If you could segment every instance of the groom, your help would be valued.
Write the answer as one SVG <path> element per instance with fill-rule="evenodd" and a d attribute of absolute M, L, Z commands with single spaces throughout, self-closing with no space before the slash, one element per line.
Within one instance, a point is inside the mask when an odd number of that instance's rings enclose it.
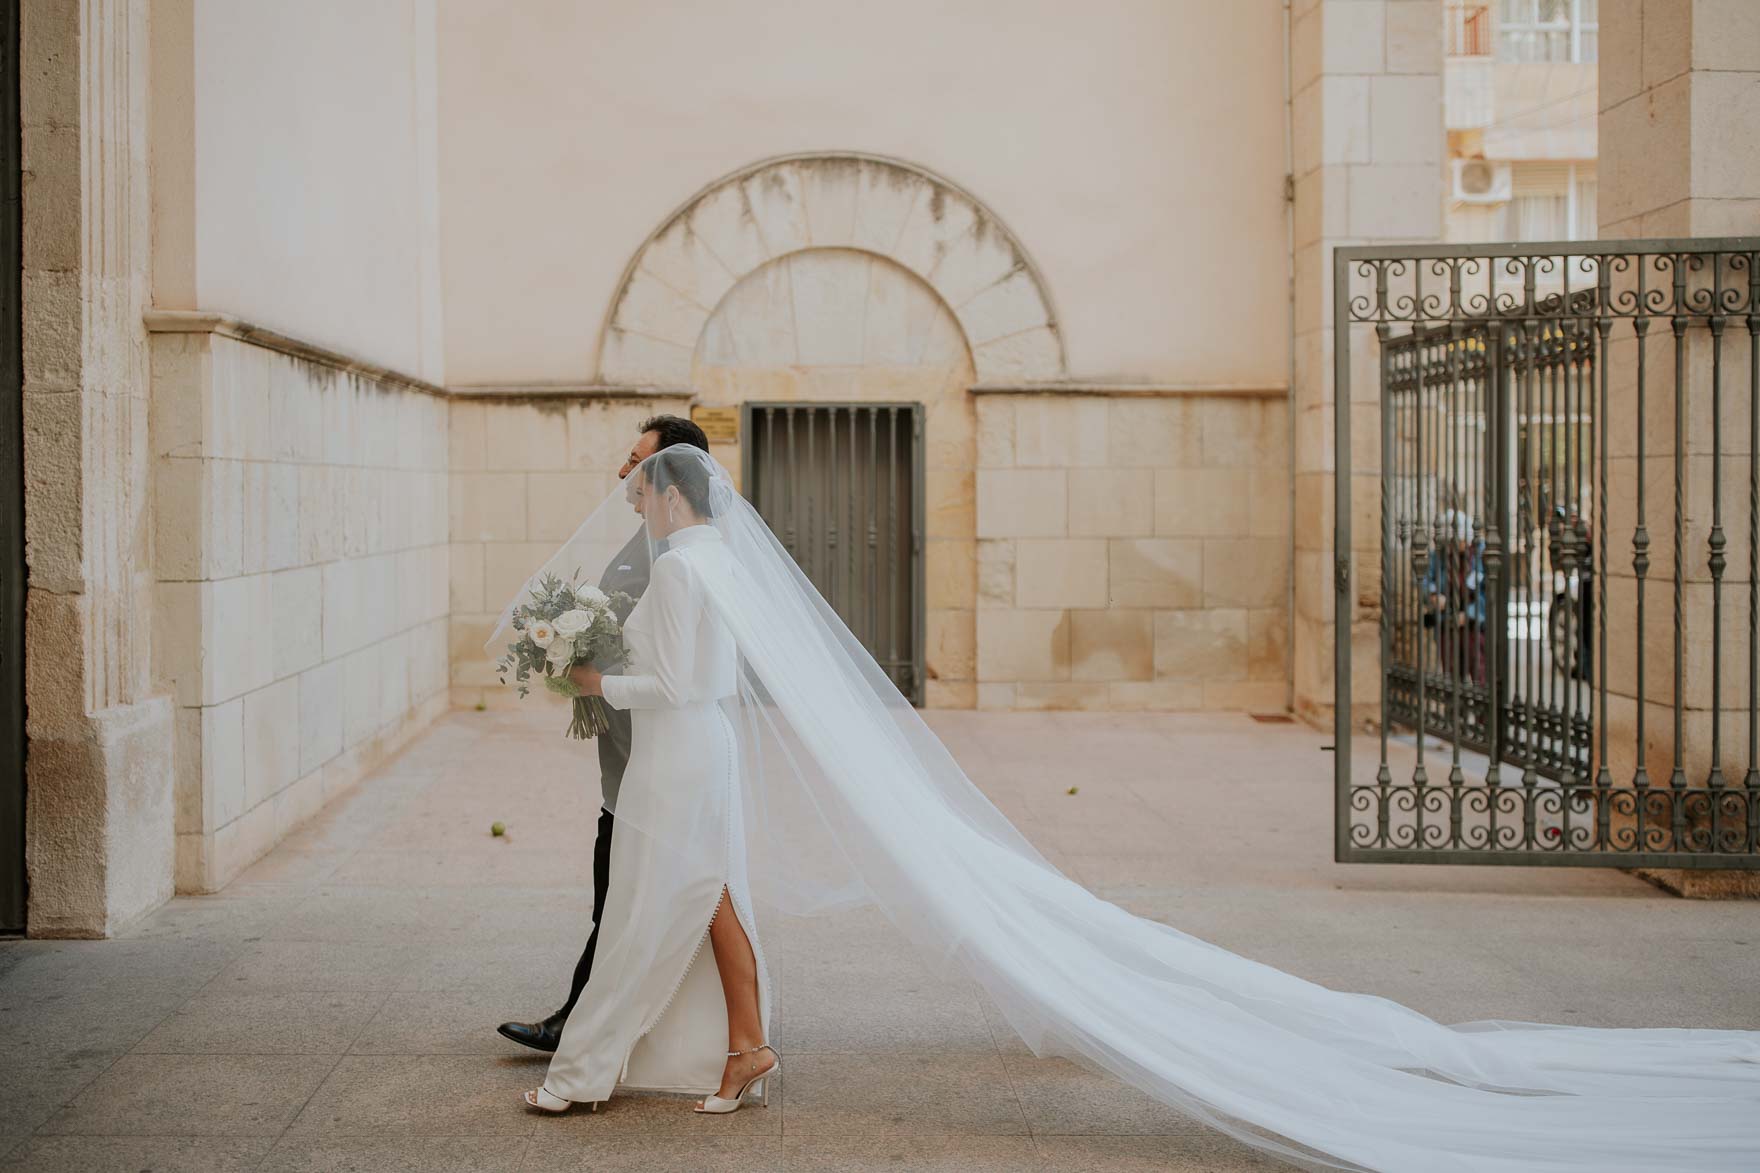
<path fill-rule="evenodd" d="M 611 809 L 600 810 L 593 858 L 593 927 L 575 969 L 568 998 L 559 1010 L 538 1022 L 503 1022 L 497 1032 L 515 1042 L 544 1052 L 556 1052 L 564 1024 L 588 981 L 596 948 L 598 928 L 604 910 L 609 873 L 613 818 Z M 618 474 L 623 480 L 649 455 L 677 444 L 691 444 L 707 452 L 710 446 L 701 428 L 689 419 L 661 414 L 645 421 Z M 613 807 L 631 750 L 631 717 L 626 710 L 610 710 L 610 729 L 597 738 L 604 807 Z M 636 600 L 648 586 L 650 563 L 647 533 L 641 527 L 605 570 L 598 586 L 608 593 L 621 591 Z M 628 620 L 628 611 L 619 611 L 619 621 Z"/>

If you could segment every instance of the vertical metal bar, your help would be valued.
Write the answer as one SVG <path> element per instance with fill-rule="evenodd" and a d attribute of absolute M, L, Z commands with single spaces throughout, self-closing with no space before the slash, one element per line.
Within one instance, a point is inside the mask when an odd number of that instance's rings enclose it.
<path fill-rule="evenodd" d="M 1381 463 L 1382 473 L 1380 489 L 1381 613 L 1378 629 L 1380 653 L 1380 688 L 1381 710 L 1378 741 L 1377 795 L 1378 847 L 1386 843 L 1389 796 L 1392 779 L 1389 763 L 1389 681 L 1392 670 L 1391 609 L 1392 580 L 1395 576 L 1394 546 L 1390 533 L 1393 518 L 1390 503 L 1390 485 L 1394 467 L 1392 429 L 1398 415 L 1390 377 L 1395 363 L 1389 347 L 1390 327 L 1384 322 L 1376 324 L 1376 332 L 1379 342 Z M 1345 475 L 1345 469 L 1335 469 L 1335 475 Z"/>
<path fill-rule="evenodd" d="M 1351 728 L 1350 702 L 1351 692 L 1350 634 L 1351 536 L 1349 326 L 1349 269 L 1344 250 L 1334 252 L 1333 269 L 1335 448 L 1334 588 L 1335 592 L 1335 813 L 1335 859 L 1345 860 L 1350 846 Z"/>
<path fill-rule="evenodd" d="M 1588 330 L 1584 319 L 1572 317 L 1565 320 L 1569 363 L 1565 397 L 1566 427 L 1565 483 L 1570 497 L 1564 520 L 1565 597 L 1566 611 L 1564 641 L 1567 666 L 1562 685 L 1566 701 L 1564 718 L 1568 763 L 1565 773 L 1569 796 L 1580 802 L 1580 791 L 1575 784 L 1588 779 L 1589 759 L 1587 744 L 1579 746 L 1579 731 L 1588 729 L 1579 719 L 1587 677 L 1581 669 L 1583 660 L 1581 614 L 1588 587 L 1587 569 L 1582 561 L 1585 456 L 1582 450 Z M 1567 262 L 1567 271 L 1576 264 L 1574 258 Z M 1561 846 L 1569 846 L 1568 832 Z"/>
<path fill-rule="evenodd" d="M 837 406 L 826 408 L 827 423 L 828 529 L 827 561 L 831 588 L 827 597 L 834 611 L 840 611 L 839 590 L 842 579 L 840 572 L 844 556 L 840 540 L 840 523 L 844 512 L 839 500 L 840 485 L 838 451 Z"/>
<path fill-rule="evenodd" d="M 911 696 L 914 703 L 922 705 L 924 697 L 925 645 L 926 636 L 924 575 L 924 536 L 926 507 L 925 474 L 925 455 L 923 439 L 923 411 L 921 405 L 912 405 L 910 437 L 912 462 L 912 524 L 910 589 L 911 609 Z"/>
<path fill-rule="evenodd" d="M 1456 540 L 1467 543 L 1451 553 L 1465 561 L 1457 587 L 1453 573 L 1448 578 L 1457 598 L 1458 625 L 1450 696 L 1451 756 L 1449 776 L 1449 846 L 1457 846 L 1461 832 L 1462 787 L 1464 783 L 1461 754 L 1464 732 L 1462 694 L 1473 661 L 1474 636 L 1467 579 L 1474 561 L 1472 542 L 1458 520 L 1466 516 L 1468 502 L 1464 492 L 1462 415 L 1460 382 L 1462 338 L 1460 322 L 1450 319 L 1445 337 L 1446 375 L 1445 385 L 1449 452 L 1449 475 L 1457 520 Z"/>
<path fill-rule="evenodd" d="M 1669 786 L 1677 792 L 1685 788 L 1684 757 L 1684 710 L 1685 688 L 1684 655 L 1684 578 L 1685 546 L 1684 477 L 1686 460 L 1685 443 L 1685 372 L 1686 330 L 1689 320 L 1685 313 L 1687 255 L 1676 253 L 1673 257 L 1674 314 L 1670 317 L 1674 343 L 1674 454 L 1673 615 L 1673 759 Z M 1673 849 L 1681 849 L 1685 831 L 1685 805 L 1679 793 L 1672 796 Z"/>
<path fill-rule="evenodd" d="M 1608 762 L 1608 654 L 1607 649 L 1608 557 L 1612 533 L 1609 520 L 1608 455 L 1611 421 L 1608 410 L 1610 352 L 1609 347 L 1612 327 L 1610 258 L 1602 257 L 1598 265 L 1596 305 L 1598 405 L 1593 428 L 1599 463 L 1596 479 L 1596 517 L 1593 529 L 1593 551 L 1596 562 L 1595 592 L 1590 598 L 1596 617 L 1598 642 L 1595 658 L 1599 689 L 1597 767 L 1595 778 L 1597 815 L 1596 849 L 1607 849 L 1611 830 L 1612 775 Z"/>
<path fill-rule="evenodd" d="M 1539 492 L 1537 424 L 1535 406 L 1543 340 L 1538 319 L 1529 316 L 1523 323 L 1520 413 L 1527 432 L 1522 472 L 1528 483 L 1523 530 L 1522 582 L 1525 592 L 1522 632 L 1524 639 L 1522 662 L 1523 697 L 1522 786 L 1522 848 L 1531 850 L 1534 840 L 1534 799 L 1539 776 L 1536 766 L 1539 750 L 1538 727 L 1540 723 L 1537 648 L 1532 625 L 1536 590 L 1535 555 Z M 1534 305 L 1534 265 L 1525 266 L 1525 303 L 1531 311 Z"/>
<path fill-rule="evenodd" d="M 1503 534 L 1506 528 L 1508 479 L 1507 448 L 1508 401 L 1504 351 L 1506 333 L 1501 323 L 1493 323 L 1486 328 L 1485 398 L 1487 419 L 1484 460 L 1487 502 L 1485 534 L 1486 596 L 1486 779 L 1489 846 L 1496 847 L 1495 816 L 1498 793 L 1502 785 L 1501 770 L 1505 709 L 1500 685 L 1507 641 L 1508 604 L 1503 589 Z M 1496 266 L 1486 265 L 1493 275 Z"/>
<path fill-rule="evenodd" d="M 1723 528 L 1722 424 L 1723 340 L 1726 321 L 1719 313 L 1709 320 L 1713 354 L 1712 397 L 1712 429 L 1713 447 L 1712 488 L 1713 504 L 1711 529 L 1708 539 L 1708 567 L 1712 581 L 1713 609 L 1711 636 L 1712 662 L 1712 693 L 1711 714 L 1712 728 L 1711 761 L 1707 782 L 1709 790 L 1721 790 L 1725 784 L 1722 766 L 1722 654 L 1723 576 L 1726 564 L 1725 553 L 1726 540 Z M 1712 806 L 1714 824 L 1718 807 L 1715 799 Z M 1717 267 L 1720 259 L 1714 255 L 1712 263 Z"/>
<path fill-rule="evenodd" d="M 787 425 L 786 462 L 789 473 L 789 486 L 786 530 L 786 545 L 791 557 L 799 564 L 798 537 L 798 509 L 800 500 L 803 470 L 800 465 L 796 443 L 796 417 L 800 408 L 791 404 L 784 409 Z"/>
<path fill-rule="evenodd" d="M 1436 591 L 1429 579 L 1429 562 L 1436 557 L 1432 544 L 1437 519 L 1430 517 L 1425 497 L 1425 483 L 1430 480 L 1424 441 L 1428 407 L 1425 396 L 1428 362 L 1424 347 L 1421 343 L 1415 353 L 1418 365 L 1414 382 L 1415 408 L 1415 463 L 1417 470 L 1417 514 L 1419 521 L 1411 555 L 1414 575 L 1418 579 L 1426 613 L 1433 616 L 1434 640 L 1424 640 L 1418 659 L 1420 668 L 1417 678 L 1416 760 L 1410 781 L 1416 794 L 1415 809 L 1422 806 L 1422 792 L 1427 784 L 1426 752 L 1429 703 L 1427 694 L 1429 645 L 1435 643 L 1440 667 L 1447 607 L 1438 607 L 1435 599 Z M 1340 469 L 1338 475 L 1348 477 L 1348 470 Z"/>
<path fill-rule="evenodd" d="M 866 620 L 867 628 L 866 643 L 874 653 L 880 650 L 878 626 L 878 610 L 881 587 L 879 572 L 877 516 L 879 476 L 877 462 L 878 408 L 870 407 L 868 414 L 868 431 L 869 447 L 868 470 L 869 490 L 867 494 L 868 504 L 867 549 L 869 594 Z"/>
<path fill-rule="evenodd" d="M 1746 848 L 1750 853 L 1760 849 L 1760 252 L 1749 252 L 1746 269 L 1749 292 L 1749 311 L 1746 318 L 1749 336 L 1749 412 L 1750 416 L 1749 469 L 1749 513 L 1748 704 L 1748 767 L 1744 778 L 1747 818 Z"/>
<path fill-rule="evenodd" d="M 760 509 L 761 516 L 765 516 L 774 525 L 779 519 L 780 495 L 777 491 L 779 468 L 775 456 L 775 439 L 777 430 L 775 424 L 775 407 L 767 404 L 763 409 L 763 439 L 765 447 L 764 463 L 760 471 L 761 489 L 763 504 Z"/>
<path fill-rule="evenodd" d="M 1641 846 L 1645 841 L 1650 782 L 1647 769 L 1646 727 L 1647 693 L 1645 674 L 1645 589 L 1649 564 L 1646 498 L 1647 476 L 1646 443 L 1647 337 L 1650 321 L 1642 309 L 1646 304 L 1645 254 L 1634 257 L 1637 274 L 1637 305 L 1641 308 L 1632 321 L 1636 339 L 1636 393 L 1637 407 L 1635 418 L 1637 462 L 1636 473 L 1636 523 L 1632 541 L 1635 584 L 1636 700 L 1635 744 L 1636 764 L 1632 786 L 1637 792 L 1634 804 L 1635 842 Z"/>
<path fill-rule="evenodd" d="M 819 498 L 820 469 L 816 453 L 816 438 L 819 410 L 807 409 L 805 419 L 805 432 L 807 447 L 806 468 L 810 487 L 805 500 L 805 538 L 807 575 L 816 587 L 823 590 L 825 583 L 821 568 L 822 541 L 819 537 L 820 527 L 817 523 L 816 504 Z"/>
<path fill-rule="evenodd" d="M 887 499 L 888 514 L 887 537 L 887 571 L 888 593 L 887 622 L 888 648 L 887 659 L 889 676 L 898 684 L 898 615 L 897 550 L 899 539 L 897 520 L 897 483 L 899 456 L 898 447 L 898 407 L 888 410 L 888 457 L 889 485 Z"/>
<path fill-rule="evenodd" d="M 754 445 L 743 442 L 740 446 L 740 476 L 743 494 L 757 507 L 758 499 L 755 488 L 755 472 Z M 756 413 L 754 405 L 750 403 L 740 404 L 740 434 L 745 437 L 750 437 L 755 427 Z"/>
<path fill-rule="evenodd" d="M 857 422 L 857 410 L 853 405 L 845 408 L 848 418 L 848 456 L 845 462 L 845 510 L 848 521 L 846 546 L 848 565 L 845 596 L 839 611 L 852 630 L 856 627 L 855 614 L 860 588 L 858 576 L 859 547 L 860 543 L 857 528 Z"/>

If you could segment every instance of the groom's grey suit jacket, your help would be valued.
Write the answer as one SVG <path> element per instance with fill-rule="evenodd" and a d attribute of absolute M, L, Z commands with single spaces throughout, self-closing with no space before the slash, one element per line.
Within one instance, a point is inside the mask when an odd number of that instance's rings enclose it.
<path fill-rule="evenodd" d="M 649 544 L 646 528 L 642 527 L 606 568 L 599 581 L 599 587 L 608 593 L 620 591 L 630 596 L 632 600 L 638 599 L 648 586 L 651 570 Z M 603 803 L 613 808 L 631 751 L 631 717 L 628 711 L 613 709 L 610 714 L 610 729 L 596 739 L 601 770 Z M 616 608 L 620 624 L 628 619 L 630 606 Z M 616 667 L 607 670 L 614 673 L 622 670 Z"/>

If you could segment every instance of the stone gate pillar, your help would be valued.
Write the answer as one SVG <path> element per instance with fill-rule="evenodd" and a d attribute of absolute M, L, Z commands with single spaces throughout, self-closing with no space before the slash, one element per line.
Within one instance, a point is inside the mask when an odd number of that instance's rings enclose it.
<path fill-rule="evenodd" d="M 1440 0 L 1296 0 L 1292 11 L 1290 80 L 1294 218 L 1294 308 L 1295 550 L 1294 683 L 1296 711 L 1319 725 L 1333 721 L 1335 648 L 1334 443 L 1332 260 L 1334 249 L 1344 245 L 1436 240 L 1441 234 L 1444 133 L 1441 78 L 1443 21 Z M 1378 529 L 1369 510 L 1379 508 L 1378 394 L 1376 358 L 1367 344 L 1353 347 L 1353 499 L 1357 502 L 1353 592 L 1356 696 L 1372 705 L 1377 692 L 1379 569 Z"/>
<path fill-rule="evenodd" d="M 1617 785 L 1629 785 L 1641 765 L 1651 786 L 1667 787 L 1677 775 L 1692 789 L 1712 785 L 1714 732 L 1719 734 L 1723 783 L 1741 787 L 1748 770 L 1747 622 L 1750 399 L 1750 335 L 1745 314 L 1734 314 L 1723 322 L 1721 418 L 1712 415 L 1715 340 L 1707 329 L 1687 335 L 1677 389 L 1670 322 L 1658 317 L 1650 328 L 1642 400 L 1632 330 L 1616 328 L 1609 364 L 1608 410 L 1603 421 L 1610 457 L 1606 604 L 1608 636 L 1607 764 Z M 1600 233 L 1602 239 L 1760 236 L 1760 155 L 1750 145 L 1760 120 L 1760 7 L 1749 0 L 1626 0 L 1600 9 L 1599 79 Z M 1666 870 L 1645 873 L 1665 886 L 1688 895 L 1760 895 L 1760 872 Z M 1682 737 L 1675 738 L 1674 607 L 1675 471 L 1682 470 Z M 1722 628 L 1714 622 L 1713 480 L 1722 475 Z M 1637 623 L 1638 522 L 1644 523 L 1646 597 L 1644 623 Z M 1641 519 L 1637 509 L 1637 439 L 1645 435 L 1646 505 Z M 1684 429 L 1677 453 L 1675 430 L 1677 390 Z M 1636 651 L 1640 638 L 1646 651 L 1641 690 Z"/>

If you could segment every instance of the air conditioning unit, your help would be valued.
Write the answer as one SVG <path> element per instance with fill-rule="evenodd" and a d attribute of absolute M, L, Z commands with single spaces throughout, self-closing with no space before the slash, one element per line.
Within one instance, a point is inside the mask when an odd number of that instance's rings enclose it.
<path fill-rule="evenodd" d="M 1480 159 L 1455 159 L 1451 161 L 1452 177 L 1452 197 L 1455 202 L 1471 204 L 1489 204 L 1509 201 L 1512 193 L 1511 169 L 1509 163 L 1488 161 Z"/>

